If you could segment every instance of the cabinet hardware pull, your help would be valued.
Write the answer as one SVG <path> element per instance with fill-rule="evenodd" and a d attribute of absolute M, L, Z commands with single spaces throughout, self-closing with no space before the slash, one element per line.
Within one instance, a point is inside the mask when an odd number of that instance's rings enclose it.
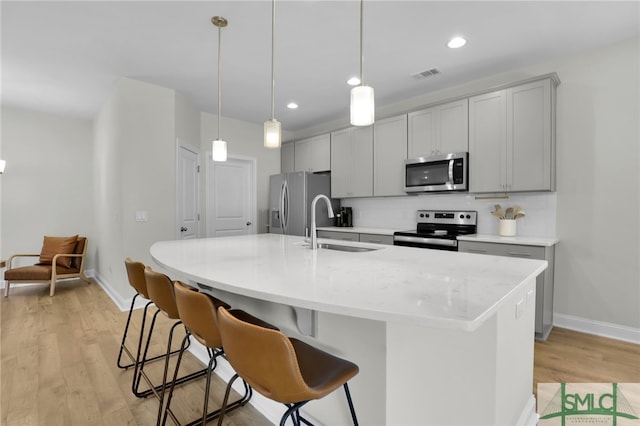
<path fill-rule="evenodd" d="M 530 257 L 531 257 L 531 254 L 527 253 L 515 252 L 508 252 L 506 253 L 512 256 Z"/>

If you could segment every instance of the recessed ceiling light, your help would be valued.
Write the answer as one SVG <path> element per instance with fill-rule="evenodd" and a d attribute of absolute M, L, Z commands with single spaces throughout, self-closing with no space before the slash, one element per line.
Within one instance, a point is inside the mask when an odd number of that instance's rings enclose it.
<path fill-rule="evenodd" d="M 466 40 L 465 38 L 461 37 L 454 37 L 448 42 L 447 46 L 452 49 L 459 48 L 465 45 L 467 41 Z"/>
<path fill-rule="evenodd" d="M 351 77 L 347 82 L 348 85 L 352 86 L 356 86 L 360 84 L 361 82 L 359 78 L 357 77 Z"/>
<path fill-rule="evenodd" d="M 298 108 L 298 104 L 295 103 L 295 102 L 291 102 L 287 104 L 287 108 L 292 109 L 296 109 Z"/>

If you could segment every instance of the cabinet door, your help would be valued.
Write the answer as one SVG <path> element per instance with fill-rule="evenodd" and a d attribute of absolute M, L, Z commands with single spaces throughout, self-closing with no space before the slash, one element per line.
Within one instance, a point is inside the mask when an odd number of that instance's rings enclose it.
<path fill-rule="evenodd" d="M 362 127 L 352 128 L 352 142 L 353 146 L 350 164 L 350 197 L 369 197 L 373 195 L 373 126 L 367 127 Z"/>
<path fill-rule="evenodd" d="M 286 143 L 281 145 L 281 173 L 287 173 L 295 171 L 294 147 L 294 143 Z"/>
<path fill-rule="evenodd" d="M 356 242 L 359 241 L 359 234 L 357 233 L 346 231 L 345 232 L 339 231 L 332 231 L 318 230 L 317 233 L 318 238 L 326 238 L 330 239 L 348 241 L 352 241 Z"/>
<path fill-rule="evenodd" d="M 407 195 L 404 191 L 404 161 L 407 157 L 407 115 L 403 115 L 379 121 L 374 124 L 374 133 L 373 137 L 374 145 L 374 165 L 373 172 L 374 183 L 373 196 L 382 196 Z"/>
<path fill-rule="evenodd" d="M 470 192 L 487 192 L 506 191 L 506 101 L 506 92 L 502 90 L 469 98 L 469 160 Z"/>
<path fill-rule="evenodd" d="M 324 134 L 311 138 L 312 144 L 312 158 L 311 160 L 313 172 L 330 171 L 331 169 L 331 159 L 330 155 L 331 149 L 330 143 L 331 139 L 330 134 Z"/>
<path fill-rule="evenodd" d="M 335 198 L 345 198 L 349 196 L 349 182 L 350 164 L 352 156 L 351 129 L 346 129 L 340 131 L 332 132 L 331 137 L 331 196 Z"/>
<path fill-rule="evenodd" d="M 507 89 L 507 109 L 510 113 L 507 119 L 507 182 L 509 190 L 516 191 L 551 190 L 552 145 L 551 136 L 551 85 L 550 80 L 543 80 Z"/>
<path fill-rule="evenodd" d="M 408 158 L 424 157 L 436 155 L 436 121 L 437 109 L 434 107 L 423 110 L 413 112 L 408 114 Z"/>
<path fill-rule="evenodd" d="M 459 152 L 467 152 L 469 148 L 468 121 L 468 99 L 461 100 L 445 104 L 438 107 L 437 124 L 436 128 L 439 154 L 443 154 Z"/>
<path fill-rule="evenodd" d="M 312 162 L 312 139 L 303 139 L 295 142 L 295 171 L 313 171 Z"/>
<path fill-rule="evenodd" d="M 393 236 L 389 235 L 372 234 L 362 233 L 361 232 L 359 241 L 361 242 L 378 244 L 393 245 Z"/>

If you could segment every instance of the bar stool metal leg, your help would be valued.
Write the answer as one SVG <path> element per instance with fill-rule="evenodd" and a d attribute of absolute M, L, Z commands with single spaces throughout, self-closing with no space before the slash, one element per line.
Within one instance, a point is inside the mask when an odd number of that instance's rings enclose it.
<path fill-rule="evenodd" d="M 154 386 L 148 376 L 144 371 L 144 366 L 153 359 L 147 359 L 150 345 L 157 317 L 160 312 L 159 308 L 155 313 L 152 320 L 142 359 L 136 365 L 134 372 L 134 379 L 132 385 L 132 392 L 138 397 L 145 398 L 152 394 L 159 398 L 165 384 L 168 370 L 169 358 L 172 354 L 181 352 L 178 350 L 171 352 L 171 347 L 174 330 L 183 323 L 180 321 L 175 322 L 171 327 L 168 339 L 167 352 L 159 356 L 165 359 L 163 382 L 162 384 Z M 176 379 L 176 384 L 178 385 L 202 376 L 206 374 L 206 369 L 202 369 L 184 376 Z M 144 379 L 149 388 L 143 391 L 139 391 L 141 379 Z M 187 342 L 188 349 L 190 342 Z"/>
<path fill-rule="evenodd" d="M 205 388 L 205 397 L 203 405 L 203 414 L 201 418 L 197 418 L 183 426 L 194 426 L 198 424 L 204 425 L 209 421 L 214 419 L 221 414 L 223 408 L 208 412 L 208 402 L 211 384 L 211 377 L 217 365 L 217 358 L 224 355 L 224 350 L 207 348 L 210 355 L 210 359 L 207 368 L 207 374 Z M 163 415 L 158 417 L 158 419 L 162 418 L 161 425 L 166 425 L 167 417 L 171 417 L 176 425 L 180 425 L 179 421 L 171 410 L 170 406 L 173 396 L 176 380 L 184 351 L 186 350 L 185 342 L 189 341 L 190 333 L 183 340 L 180 352 L 178 356 L 171 387 L 170 387 Z M 222 405 L 226 412 L 231 411 L 245 405 L 252 398 L 252 389 L 244 382 L 245 393 L 241 398 L 227 406 L 226 404 L 230 390 L 225 394 L 225 404 Z"/>

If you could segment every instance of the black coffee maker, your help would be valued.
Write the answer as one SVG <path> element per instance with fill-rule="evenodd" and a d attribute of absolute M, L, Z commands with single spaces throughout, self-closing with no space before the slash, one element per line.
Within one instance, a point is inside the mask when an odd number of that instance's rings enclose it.
<path fill-rule="evenodd" d="M 334 223 L 336 227 L 352 227 L 353 225 L 352 220 L 353 216 L 352 207 L 341 207 L 339 211 L 335 215 L 335 223 Z"/>

